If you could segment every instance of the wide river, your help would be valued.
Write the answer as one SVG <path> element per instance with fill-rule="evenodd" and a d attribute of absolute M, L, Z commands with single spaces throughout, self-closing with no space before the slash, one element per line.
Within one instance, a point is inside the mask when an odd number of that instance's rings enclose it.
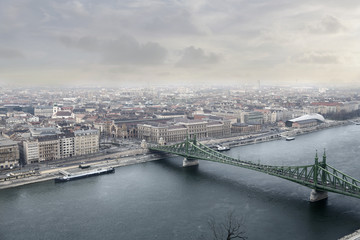
<path fill-rule="evenodd" d="M 243 226 L 249 239 L 337 239 L 360 228 L 360 199 L 329 193 L 328 200 L 318 203 L 308 203 L 310 189 L 282 179 L 245 169 L 211 162 L 201 161 L 199 167 L 182 168 L 182 157 L 174 157 L 136 165 L 117 168 L 116 173 L 59 184 L 49 181 L 10 189 L 0 190 L 0 240 L 15 239 L 88 239 L 159 239 L 163 240 L 178 239 L 212 239 L 208 223 L 209 218 L 215 218 L 220 224 L 228 213 L 233 211 L 237 218 L 243 218 Z M 226 154 L 246 160 L 275 165 L 301 165 L 313 163 L 316 149 L 321 157 L 324 147 L 326 151 L 328 164 L 360 180 L 360 126 L 352 125 L 325 130 L 297 137 L 295 141 L 282 140 L 233 148 Z"/>

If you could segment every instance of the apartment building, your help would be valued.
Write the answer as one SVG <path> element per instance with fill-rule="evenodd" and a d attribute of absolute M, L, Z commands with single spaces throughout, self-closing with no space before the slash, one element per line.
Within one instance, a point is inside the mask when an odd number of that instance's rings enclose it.
<path fill-rule="evenodd" d="M 74 133 L 64 133 L 59 135 L 58 136 L 59 142 L 60 158 L 66 158 L 71 157 L 75 155 L 75 138 Z"/>
<path fill-rule="evenodd" d="M 19 150 L 17 142 L 11 140 L 6 138 L 0 138 L 0 169 L 4 169 L 14 167 L 19 165 Z"/>
<path fill-rule="evenodd" d="M 48 135 L 29 139 L 23 142 L 23 146 L 24 160 L 28 164 L 59 159 L 66 158 L 88 154 L 95 153 L 99 151 L 99 130 L 80 130 L 73 133 L 64 133 L 53 135 Z"/>
<path fill-rule="evenodd" d="M 34 109 L 34 115 L 36 116 L 51 117 L 53 113 L 53 107 L 51 106 L 36 106 Z"/>
<path fill-rule="evenodd" d="M 55 160 L 60 158 L 60 146 L 59 142 L 58 137 L 57 135 L 50 135 L 48 136 L 39 137 L 38 139 L 39 151 L 39 162 Z"/>
<path fill-rule="evenodd" d="M 74 150 L 75 156 L 83 155 L 88 154 L 95 153 L 99 151 L 99 132 L 100 131 L 91 129 L 89 130 L 79 130 L 74 132 Z"/>
<path fill-rule="evenodd" d="M 24 160 L 26 164 L 29 164 L 39 162 L 39 144 L 37 139 L 32 139 L 30 140 L 24 141 L 23 144 Z"/>

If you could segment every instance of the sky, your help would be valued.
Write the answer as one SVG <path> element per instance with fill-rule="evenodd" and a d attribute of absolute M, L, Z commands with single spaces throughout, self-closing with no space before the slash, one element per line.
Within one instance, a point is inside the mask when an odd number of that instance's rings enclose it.
<path fill-rule="evenodd" d="M 260 84 L 335 86 L 360 86 L 360 0 L 304 0 L 300 1 L 278 0 L 136 0 L 60 0 L 0 0 L 0 85 L 35 86 L 45 86 L 60 85 L 68 86 L 95 85 L 120 86 L 133 85 L 146 86 L 172 84 L 176 85 L 247 84 Z"/>

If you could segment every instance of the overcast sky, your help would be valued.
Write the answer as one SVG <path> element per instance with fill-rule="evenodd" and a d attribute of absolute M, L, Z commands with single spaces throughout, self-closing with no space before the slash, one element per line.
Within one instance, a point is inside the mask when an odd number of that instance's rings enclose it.
<path fill-rule="evenodd" d="M 0 0 L 0 85 L 16 84 L 38 85 L 63 84 L 67 85 L 94 84 L 113 84 L 117 86 L 133 84 L 146 85 L 171 83 L 176 84 L 227 84 L 256 83 L 260 80 L 262 84 L 316 84 L 320 86 L 344 85 L 349 86 L 355 85 L 360 86 L 360 0 L 326 0 L 322 1 L 314 0 L 291 1 L 287 0 L 148 0 L 104 0 L 100 1 L 90 0 Z"/>

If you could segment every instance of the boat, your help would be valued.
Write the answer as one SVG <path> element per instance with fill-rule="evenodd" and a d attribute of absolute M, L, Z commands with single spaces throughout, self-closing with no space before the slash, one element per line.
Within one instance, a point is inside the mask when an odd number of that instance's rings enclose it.
<path fill-rule="evenodd" d="M 90 165 L 87 165 L 81 164 L 80 163 L 79 168 L 83 169 L 90 168 Z"/>
<path fill-rule="evenodd" d="M 67 182 L 68 181 L 75 180 L 88 177 L 100 175 L 104 174 L 113 173 L 115 172 L 115 168 L 111 167 L 107 168 L 101 168 L 90 171 L 85 172 L 72 175 L 72 174 L 67 175 L 55 179 L 55 183 Z"/>
<path fill-rule="evenodd" d="M 290 141 L 295 140 L 295 137 L 286 137 L 286 141 Z"/>
<path fill-rule="evenodd" d="M 217 151 L 227 151 L 231 149 L 227 146 L 217 145 L 216 148 L 217 146 Z"/>

